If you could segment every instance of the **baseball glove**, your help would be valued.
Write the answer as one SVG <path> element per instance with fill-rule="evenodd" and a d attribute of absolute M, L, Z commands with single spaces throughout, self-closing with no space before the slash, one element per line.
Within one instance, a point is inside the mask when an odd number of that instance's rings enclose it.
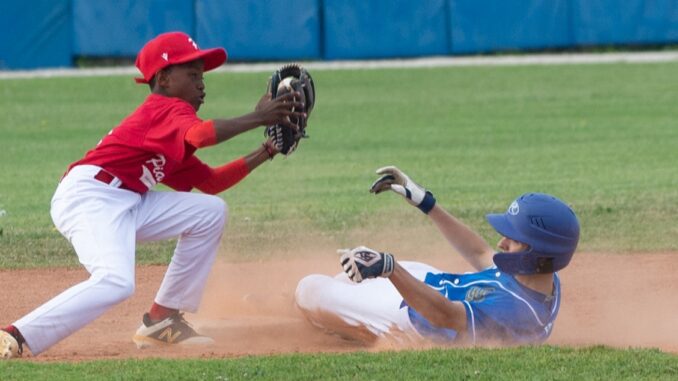
<path fill-rule="evenodd" d="M 297 131 L 287 126 L 280 124 L 266 127 L 265 135 L 271 138 L 278 151 L 287 156 L 293 152 L 297 147 L 301 138 L 307 138 L 306 132 L 307 120 L 313 109 L 315 101 L 315 90 L 313 80 L 310 74 L 303 68 L 296 64 L 290 64 L 282 67 L 274 72 L 269 83 L 269 90 L 272 96 L 272 99 L 290 92 L 300 92 L 300 99 L 295 99 L 295 101 L 302 101 L 305 105 L 304 110 L 292 110 L 304 112 L 307 117 L 291 117 L 290 121 L 299 127 Z"/>

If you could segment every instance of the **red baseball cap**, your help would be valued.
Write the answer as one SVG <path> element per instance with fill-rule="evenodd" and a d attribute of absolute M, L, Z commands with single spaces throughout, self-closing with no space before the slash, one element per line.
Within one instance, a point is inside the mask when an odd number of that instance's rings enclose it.
<path fill-rule="evenodd" d="M 167 32 L 159 35 L 145 44 L 138 54 L 135 64 L 144 77 L 134 79 L 138 83 L 148 83 L 157 72 L 170 65 L 185 63 L 198 59 L 202 59 L 204 63 L 204 71 L 208 71 L 216 68 L 222 65 L 227 59 L 227 52 L 222 48 L 214 48 L 201 50 L 192 38 L 183 32 Z"/>

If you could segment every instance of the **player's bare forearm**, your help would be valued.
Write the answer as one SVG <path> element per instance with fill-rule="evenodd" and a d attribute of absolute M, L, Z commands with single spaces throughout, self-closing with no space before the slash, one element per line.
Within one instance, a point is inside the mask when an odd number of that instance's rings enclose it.
<path fill-rule="evenodd" d="M 428 215 L 447 240 L 460 254 L 469 263 L 477 270 L 485 269 L 493 264 L 492 259 L 494 252 L 487 242 L 463 223 L 440 206 L 436 204 Z"/>
<path fill-rule="evenodd" d="M 466 329 L 466 315 L 465 308 L 459 303 L 450 301 L 438 292 L 428 286 L 423 282 L 415 278 L 401 266 L 396 262 L 394 270 L 389 279 L 410 307 L 414 309 L 428 320 L 432 325 L 442 328 L 451 328 L 463 334 Z"/>
<path fill-rule="evenodd" d="M 265 142 L 265 143 L 244 157 L 248 168 L 250 172 L 266 161 L 272 159 L 277 153 L 274 147 L 269 142 Z"/>
<path fill-rule="evenodd" d="M 265 119 L 257 111 L 238 117 L 230 119 L 217 119 L 213 120 L 217 144 L 230 139 L 242 133 L 264 125 Z"/>
<path fill-rule="evenodd" d="M 290 117 L 300 118 L 301 117 L 307 117 L 305 113 L 297 111 L 293 109 L 302 110 L 305 104 L 294 100 L 300 94 L 297 92 L 292 92 L 281 96 L 275 99 L 271 99 L 269 94 L 265 94 L 258 103 L 253 112 L 231 119 L 215 119 L 214 124 L 217 144 L 240 134 L 260 126 L 280 124 L 283 124 L 295 129 L 299 127 L 290 122 Z"/>

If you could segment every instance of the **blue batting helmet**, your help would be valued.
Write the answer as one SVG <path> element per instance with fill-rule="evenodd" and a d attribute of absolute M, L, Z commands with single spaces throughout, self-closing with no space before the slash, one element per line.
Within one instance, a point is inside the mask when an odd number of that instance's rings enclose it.
<path fill-rule="evenodd" d="M 494 255 L 493 261 L 501 271 L 512 274 L 552 273 L 566 267 L 575 251 L 578 243 L 580 230 L 579 222 L 573 210 L 562 201 L 551 195 L 540 193 L 525 193 L 512 202 L 505 214 L 488 214 L 486 218 L 496 231 L 506 237 L 529 245 L 528 250 L 517 253 L 498 253 Z"/>

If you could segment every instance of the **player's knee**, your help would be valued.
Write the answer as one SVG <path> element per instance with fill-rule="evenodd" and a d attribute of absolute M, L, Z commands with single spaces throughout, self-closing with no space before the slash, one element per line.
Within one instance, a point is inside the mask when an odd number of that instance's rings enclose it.
<path fill-rule="evenodd" d="M 229 211 L 227 203 L 222 199 L 217 197 L 217 203 L 218 207 L 214 210 L 216 210 L 216 224 L 223 230 L 228 220 L 228 215 Z"/>
<path fill-rule="evenodd" d="M 124 281 L 126 282 L 120 282 L 115 285 L 116 295 L 119 302 L 123 301 L 129 298 L 134 294 L 135 290 L 135 286 L 134 282 Z"/>
<path fill-rule="evenodd" d="M 209 195 L 205 195 L 205 200 L 204 198 L 203 204 L 205 212 L 204 212 L 209 225 L 220 231 L 222 230 L 226 224 L 228 217 L 228 206 L 225 201 L 221 198 L 217 196 Z"/>
<path fill-rule="evenodd" d="M 119 279 L 114 285 L 116 299 L 119 301 L 123 301 L 127 299 L 133 295 L 135 290 L 135 286 L 134 281 L 125 280 Z"/>
<path fill-rule="evenodd" d="M 133 275 L 131 276 L 120 275 L 118 274 L 107 273 L 100 276 L 99 282 L 106 288 L 106 294 L 110 300 L 111 303 L 118 303 L 127 299 L 133 295 L 135 290 L 135 283 Z"/>
<path fill-rule="evenodd" d="M 310 311 L 318 309 L 321 305 L 320 300 L 324 294 L 323 289 L 324 289 L 324 285 L 330 278 L 324 275 L 317 274 L 313 274 L 305 277 L 299 281 L 295 293 L 295 302 L 298 307 L 299 308 L 304 311 Z"/>

